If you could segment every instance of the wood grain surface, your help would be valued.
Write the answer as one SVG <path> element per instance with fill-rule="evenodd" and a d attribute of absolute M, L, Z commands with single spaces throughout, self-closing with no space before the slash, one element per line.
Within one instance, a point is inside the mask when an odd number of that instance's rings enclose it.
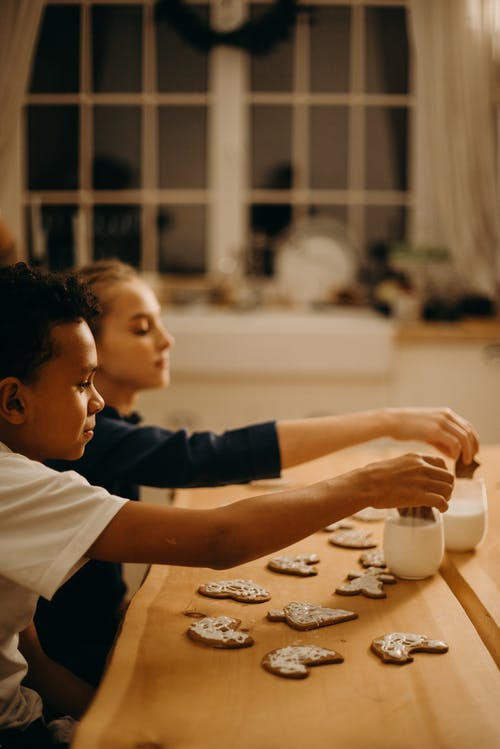
<path fill-rule="evenodd" d="M 491 594 L 495 581 L 496 539 L 490 541 L 498 514 L 491 511 L 489 533 L 468 565 L 465 557 L 446 561 L 460 582 L 453 589 L 441 573 L 422 581 L 401 581 L 388 587 L 386 600 L 338 596 L 333 591 L 349 570 L 359 568 L 359 552 L 329 545 L 326 532 L 319 532 L 287 549 L 287 553 L 317 553 L 321 559 L 316 577 L 300 578 L 274 573 L 266 569 L 266 558 L 226 571 L 178 567 L 153 567 L 130 607 L 109 668 L 92 706 L 82 721 L 72 746 L 76 749 L 290 749 L 304 745 L 311 749 L 418 749 L 422 747 L 464 749 L 496 749 L 500 744 L 500 678 L 492 655 L 474 621 L 476 610 L 465 610 L 460 599 L 461 580 L 470 587 L 485 610 L 499 602 Z M 344 663 L 313 668 L 307 680 L 282 679 L 263 670 L 259 662 L 267 651 L 290 644 L 312 644 L 335 649 L 345 657 Z M 239 617 L 254 638 L 255 645 L 247 649 L 221 651 L 192 642 L 185 634 L 191 620 L 186 612 Z M 417 632 L 449 643 L 449 652 L 443 655 L 416 654 L 414 662 L 403 666 L 385 665 L 370 650 L 371 640 L 391 631 Z M 307 632 L 297 632 L 283 623 L 268 622 L 266 612 L 294 600 L 357 611 L 359 619 Z M 381 447 L 348 450 L 286 473 L 293 483 L 308 483 L 401 450 Z M 251 605 L 202 597 L 196 587 L 206 581 L 250 577 L 271 591 L 271 602 Z M 243 486 L 178 492 L 177 502 L 184 506 L 211 506 L 264 490 Z M 492 448 L 480 455 L 491 504 L 500 474 L 500 447 Z M 380 544 L 384 522 L 358 523 L 357 527 L 371 531 Z"/>

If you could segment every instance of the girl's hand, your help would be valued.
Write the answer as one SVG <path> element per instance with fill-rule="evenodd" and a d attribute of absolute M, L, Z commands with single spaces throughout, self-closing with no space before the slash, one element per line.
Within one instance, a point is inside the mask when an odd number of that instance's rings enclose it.
<path fill-rule="evenodd" d="M 461 454 L 464 464 L 470 464 L 479 449 L 479 437 L 473 426 L 465 419 L 449 408 L 403 408 L 399 409 L 387 409 L 390 422 L 389 436 L 398 440 L 414 440 L 421 441 L 433 446 L 447 456 L 456 460 Z"/>

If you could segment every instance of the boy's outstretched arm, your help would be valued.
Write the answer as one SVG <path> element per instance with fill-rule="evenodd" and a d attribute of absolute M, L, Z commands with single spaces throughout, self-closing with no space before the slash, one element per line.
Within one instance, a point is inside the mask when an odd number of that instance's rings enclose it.
<path fill-rule="evenodd" d="M 282 468 L 290 467 L 344 448 L 371 440 L 386 437 L 398 440 L 408 440 L 426 443 L 438 449 L 445 455 L 455 460 L 462 454 L 465 463 L 469 465 L 479 448 L 479 438 L 474 428 L 467 420 L 448 408 L 384 408 L 380 409 L 331 416 L 279 421 L 277 426 Z"/>
<path fill-rule="evenodd" d="M 94 688 L 86 682 L 77 677 L 67 669 L 49 658 L 42 649 L 33 621 L 19 636 L 19 648 L 28 663 L 28 673 L 24 681 L 25 685 L 35 690 L 42 698 L 45 707 L 56 715 L 69 715 L 76 719 L 81 718 L 94 695 Z"/>
<path fill-rule="evenodd" d="M 310 486 L 245 499 L 215 509 L 201 510 L 158 506 L 129 502 L 118 512 L 87 552 L 88 557 L 104 560 L 171 564 L 224 569 L 243 563 L 283 548 L 320 529 L 367 506 L 385 507 L 429 505 L 444 511 L 451 493 L 454 479 L 441 458 L 410 454 L 378 462 Z"/>

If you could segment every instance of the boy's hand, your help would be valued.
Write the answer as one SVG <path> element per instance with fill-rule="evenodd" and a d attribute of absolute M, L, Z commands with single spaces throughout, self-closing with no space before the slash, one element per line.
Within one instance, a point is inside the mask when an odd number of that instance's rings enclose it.
<path fill-rule="evenodd" d="M 356 474 L 354 479 L 356 495 L 362 497 L 366 506 L 381 508 L 423 506 L 433 506 L 443 513 L 447 509 L 454 482 L 454 476 L 446 467 L 444 460 L 438 457 L 415 454 L 407 454 L 391 459 L 369 464 L 363 468 L 350 474 Z"/>

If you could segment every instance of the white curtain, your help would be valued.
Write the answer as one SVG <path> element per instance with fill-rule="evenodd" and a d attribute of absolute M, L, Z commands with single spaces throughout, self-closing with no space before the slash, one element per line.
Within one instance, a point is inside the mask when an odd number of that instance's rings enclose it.
<path fill-rule="evenodd" d="M 412 238 L 414 242 L 448 247 L 452 258 L 452 267 L 448 277 L 448 290 L 453 289 L 458 293 L 478 293 L 493 297 L 500 278 L 500 217 L 498 161 L 496 149 L 494 88 L 499 69 L 500 0 L 411 0 L 410 21 L 414 47 L 417 103 L 415 125 L 415 160 L 414 167 L 416 206 Z"/>
<path fill-rule="evenodd" d="M 31 70 L 32 57 L 40 22 L 44 0 L 0 0 L 0 214 L 4 217 L 17 241 L 21 236 L 21 193 L 22 187 L 20 126 L 22 105 Z"/>

